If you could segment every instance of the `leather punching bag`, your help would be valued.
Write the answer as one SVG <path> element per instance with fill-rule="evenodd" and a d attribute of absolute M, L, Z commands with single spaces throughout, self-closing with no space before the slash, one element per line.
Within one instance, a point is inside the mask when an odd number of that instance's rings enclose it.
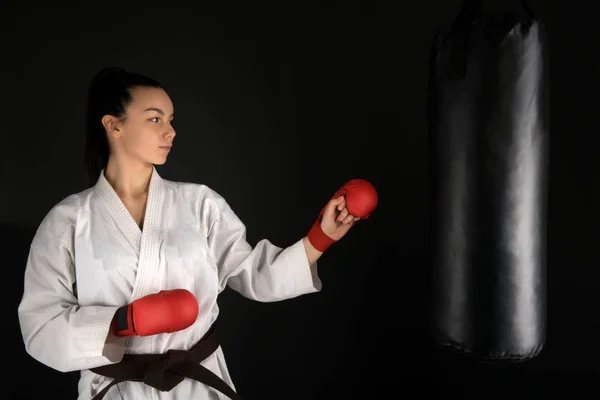
<path fill-rule="evenodd" d="M 546 338 L 546 234 L 548 128 L 546 46 L 544 29 L 524 0 L 516 12 L 501 14 L 483 13 L 481 1 L 464 1 L 458 17 L 447 27 L 437 32 L 431 54 L 428 108 L 432 193 L 432 232 L 431 252 L 433 267 L 433 336 L 437 345 L 486 361 L 523 361 L 537 356 L 544 346 Z"/>

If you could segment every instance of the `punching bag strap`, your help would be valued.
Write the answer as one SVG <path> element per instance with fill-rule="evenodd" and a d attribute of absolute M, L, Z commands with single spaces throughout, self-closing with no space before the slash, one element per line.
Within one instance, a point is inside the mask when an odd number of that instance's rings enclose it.
<path fill-rule="evenodd" d="M 482 0 L 463 0 L 460 12 L 454 21 L 452 32 L 454 46 L 451 50 L 446 78 L 452 81 L 463 80 L 466 74 L 468 45 L 472 23 L 480 18 L 483 12 L 482 7 Z M 519 0 L 529 19 L 534 19 L 535 17 L 533 12 L 526 0 Z"/>
<path fill-rule="evenodd" d="M 461 10 L 459 14 L 455 20 L 455 26 L 462 25 L 466 24 L 467 25 L 471 24 L 474 20 L 481 16 L 482 12 L 482 0 L 463 0 Z M 535 16 L 533 11 L 526 0 L 520 0 L 520 3 L 529 18 L 534 19 Z"/>
<path fill-rule="evenodd" d="M 463 0 L 462 4 L 461 9 L 454 23 L 455 27 L 464 27 L 470 24 L 482 14 L 482 1 L 472 0 Z"/>
<path fill-rule="evenodd" d="M 450 50 L 446 74 L 447 79 L 453 81 L 463 80 L 466 74 L 468 45 L 470 34 L 470 30 L 471 24 L 482 14 L 482 9 L 481 1 L 468 0 L 464 0 L 459 14 L 454 21 L 452 30 L 450 35 L 454 44 Z"/>

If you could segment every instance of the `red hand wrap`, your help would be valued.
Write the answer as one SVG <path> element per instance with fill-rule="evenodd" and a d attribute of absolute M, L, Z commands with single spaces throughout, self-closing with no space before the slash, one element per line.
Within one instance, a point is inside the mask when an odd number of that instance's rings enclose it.
<path fill-rule="evenodd" d="M 328 236 L 322 231 L 321 226 L 321 218 L 318 218 L 315 222 L 312 227 L 308 233 L 307 237 L 310 242 L 314 248 L 321 252 L 323 252 L 332 245 L 336 241 Z"/>
<path fill-rule="evenodd" d="M 315 249 L 321 252 L 323 252 L 336 242 L 335 240 L 325 234 L 321 228 L 321 224 L 323 215 L 327 205 L 321 210 L 321 211 L 317 219 L 306 236 Z M 341 187 L 332 197 L 330 201 L 341 196 L 346 194 L 345 188 Z"/>

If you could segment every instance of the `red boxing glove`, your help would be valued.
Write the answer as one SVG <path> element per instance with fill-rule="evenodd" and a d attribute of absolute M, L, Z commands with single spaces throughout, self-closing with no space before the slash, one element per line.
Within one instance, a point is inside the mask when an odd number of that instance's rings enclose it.
<path fill-rule="evenodd" d="M 378 204 L 378 195 L 374 186 L 367 181 L 362 179 L 352 179 L 345 184 L 335 193 L 330 201 L 341 196 L 345 196 L 346 206 L 349 213 L 355 217 L 363 219 L 367 219 L 376 208 Z M 326 205 L 313 225 L 307 236 L 312 245 L 319 251 L 323 252 L 336 241 L 325 234 L 321 228 L 321 223 L 324 212 L 327 206 Z"/>
<path fill-rule="evenodd" d="M 147 336 L 165 333 L 171 333 L 185 329 L 194 323 L 198 315 L 198 303 L 193 294 L 183 289 L 177 289 L 163 291 L 143 297 L 126 306 L 118 309 L 112 322 L 113 330 L 117 336 Z"/>
<path fill-rule="evenodd" d="M 368 219 L 370 215 L 376 208 L 378 204 L 378 195 L 374 186 L 365 180 L 359 179 L 352 179 L 344 185 L 341 189 L 344 193 L 346 201 L 346 207 L 350 214 L 361 219 Z"/>

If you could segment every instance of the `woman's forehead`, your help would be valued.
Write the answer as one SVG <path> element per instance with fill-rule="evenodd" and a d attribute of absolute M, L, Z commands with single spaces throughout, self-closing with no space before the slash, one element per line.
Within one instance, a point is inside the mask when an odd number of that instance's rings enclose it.
<path fill-rule="evenodd" d="M 164 113 L 165 115 L 169 115 L 173 113 L 173 105 L 171 100 L 167 93 L 163 89 L 150 87 L 139 87 L 132 90 L 132 101 L 130 105 L 131 108 L 137 111 L 143 112 L 150 111 L 155 111 Z"/>

